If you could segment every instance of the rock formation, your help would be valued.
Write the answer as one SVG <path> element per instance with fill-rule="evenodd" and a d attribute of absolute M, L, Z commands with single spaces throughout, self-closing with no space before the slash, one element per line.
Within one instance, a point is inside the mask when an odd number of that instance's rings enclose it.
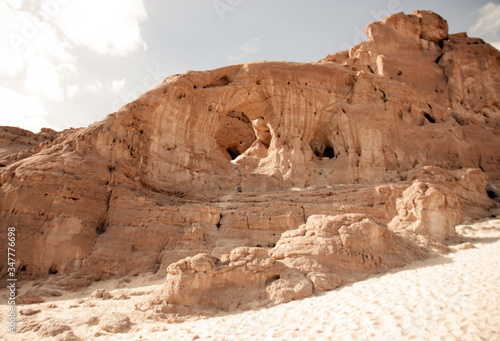
<path fill-rule="evenodd" d="M 477 38 L 470 38 L 464 33 L 448 35 L 447 21 L 429 11 L 417 11 L 409 15 L 399 13 L 367 26 L 368 41 L 313 63 L 258 62 L 172 76 L 131 103 L 89 127 L 57 133 L 46 130 L 37 135 L 14 128 L 0 130 L 0 230 L 17 227 L 17 272 L 21 279 L 46 278 L 69 287 L 88 284 L 90 280 L 152 271 L 167 277 L 165 287 L 140 308 L 158 305 L 167 310 L 180 306 L 231 309 L 251 306 L 256 300 L 277 303 L 308 296 L 317 291 L 333 289 L 342 283 L 407 263 L 446 248 L 441 243 L 454 237 L 454 226 L 463 219 L 483 217 L 495 203 L 500 181 L 500 52 Z M 0 234 L 0 246 L 5 249 L 7 233 Z M 0 252 L 0 266 L 5 267 L 6 252 Z M 228 300 L 221 300 L 220 292 L 225 292 Z"/>

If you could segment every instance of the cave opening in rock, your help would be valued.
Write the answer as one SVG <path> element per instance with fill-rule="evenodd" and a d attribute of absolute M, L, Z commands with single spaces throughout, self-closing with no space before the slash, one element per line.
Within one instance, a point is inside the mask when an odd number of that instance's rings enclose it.
<path fill-rule="evenodd" d="M 335 157 L 335 155 L 333 147 L 329 146 L 326 146 L 323 153 L 323 157 L 327 157 L 331 159 Z"/>
<path fill-rule="evenodd" d="M 492 199 L 497 199 L 497 197 L 498 197 L 496 192 L 490 189 L 487 189 L 486 191 L 489 198 Z"/>
<path fill-rule="evenodd" d="M 58 269 L 57 268 L 55 265 L 53 265 L 49 268 L 48 273 L 50 275 L 54 275 L 58 273 Z"/>
<path fill-rule="evenodd" d="M 245 152 L 249 148 L 250 148 L 257 138 L 250 118 L 244 113 L 237 111 L 230 111 L 227 115 L 220 119 L 217 131 L 215 136 L 219 149 L 221 150 L 228 160 L 233 160 Z"/>
<path fill-rule="evenodd" d="M 240 153 L 235 145 L 231 145 L 233 146 L 229 146 L 226 151 L 230 156 L 232 160 L 236 159 L 242 153 Z"/>
<path fill-rule="evenodd" d="M 315 138 L 310 142 L 310 146 L 312 150 L 314 155 L 318 158 L 322 159 L 323 158 L 327 158 L 331 159 L 335 158 L 335 151 L 333 146 L 329 140 L 325 137 L 323 138 Z"/>

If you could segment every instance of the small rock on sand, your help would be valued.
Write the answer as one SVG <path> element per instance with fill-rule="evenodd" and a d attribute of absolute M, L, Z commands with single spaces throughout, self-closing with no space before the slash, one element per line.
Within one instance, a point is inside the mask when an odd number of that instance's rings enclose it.
<path fill-rule="evenodd" d="M 96 298 L 103 299 L 103 300 L 110 299 L 113 297 L 111 293 L 108 291 L 104 289 L 98 289 L 92 293 L 90 297 L 92 298 Z"/>
<path fill-rule="evenodd" d="M 44 337 L 54 337 L 67 331 L 72 331 L 71 327 L 67 325 L 54 321 L 46 321 L 41 324 L 39 331 L 39 334 Z"/>
<path fill-rule="evenodd" d="M 36 314 L 41 312 L 41 310 L 40 309 L 36 309 L 26 308 L 28 309 L 24 309 L 20 310 L 20 314 L 23 315 L 28 316 Z"/>
<path fill-rule="evenodd" d="M 100 328 L 111 333 L 119 333 L 126 332 L 131 325 L 130 320 L 128 316 L 121 313 L 115 312 L 110 314 L 103 316 L 99 324 Z"/>
<path fill-rule="evenodd" d="M 458 244 L 458 249 L 463 250 L 475 248 L 474 244 L 473 244 L 469 242 L 465 242 L 467 243 L 463 243 L 459 245 Z"/>

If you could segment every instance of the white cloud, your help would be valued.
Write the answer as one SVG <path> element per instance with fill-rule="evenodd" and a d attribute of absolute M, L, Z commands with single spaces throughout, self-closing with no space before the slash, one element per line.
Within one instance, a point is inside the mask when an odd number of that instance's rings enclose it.
<path fill-rule="evenodd" d="M 22 5 L 23 0 L 5 0 L 6 5 L 15 10 L 19 9 Z"/>
<path fill-rule="evenodd" d="M 45 119 L 47 113 L 39 100 L 31 96 L 27 96 L 13 91 L 4 87 L 0 87 L 0 101 L 2 105 L 0 113 L 0 125 L 5 126 L 15 126 L 30 130 L 37 133 L 43 127 L 47 127 L 59 130 L 59 128 L 51 125 Z"/>
<path fill-rule="evenodd" d="M 0 75 L 3 75 L 13 77 L 20 73 L 23 68 L 23 58 L 15 49 L 17 40 L 26 41 L 20 34 L 22 17 L 19 12 L 14 9 L 5 2 L 0 2 L 0 35 L 1 39 L 0 50 Z"/>
<path fill-rule="evenodd" d="M 76 84 L 72 84 L 74 85 L 69 85 L 66 89 L 66 97 L 70 99 L 74 97 L 78 93 L 79 89 L 79 86 Z"/>
<path fill-rule="evenodd" d="M 260 39 L 256 38 L 255 37 L 252 41 L 248 41 L 242 44 L 241 49 L 246 54 L 254 53 L 258 52 L 260 49 Z"/>
<path fill-rule="evenodd" d="M 237 61 L 241 59 L 250 54 L 254 54 L 258 52 L 260 49 L 260 39 L 256 38 L 255 38 L 250 41 L 247 41 L 242 44 L 241 44 L 240 48 L 241 52 L 238 56 L 229 55 L 228 58 L 231 61 Z"/>
<path fill-rule="evenodd" d="M 26 93 L 39 96 L 44 99 L 52 101 L 62 101 L 65 97 L 65 89 L 67 80 L 77 77 L 76 58 L 69 51 L 71 46 L 63 39 L 59 37 L 54 27 L 39 18 L 44 18 L 40 11 L 29 12 L 22 10 L 14 10 L 15 6 L 9 6 L 4 1 L 0 6 L 0 28 L 3 38 L 0 48 L 0 74 L 22 80 Z"/>
<path fill-rule="evenodd" d="M 101 84 L 100 80 L 96 79 L 95 81 L 91 83 L 86 86 L 86 89 L 91 92 L 95 92 L 94 93 L 98 91 L 102 88 L 102 82 Z"/>
<path fill-rule="evenodd" d="M 0 77 L 1 99 L 9 99 L 10 94 L 16 101 L 10 101 L 11 109 L 0 115 L 1 124 L 15 125 L 34 130 L 48 125 L 44 118 L 45 114 L 43 103 L 58 102 L 72 98 L 79 92 L 78 77 L 78 60 L 75 54 L 75 47 L 82 46 L 103 54 L 123 56 L 139 48 L 147 49 L 141 34 L 140 23 L 148 18 L 143 0 L 108 0 L 104 1 L 92 0 L 0 0 Z M 117 92 L 125 86 L 125 79 L 106 83 L 106 89 Z M 99 80 L 85 87 L 90 91 L 95 92 L 104 87 Z M 19 109 L 14 105 L 17 101 Z"/>
<path fill-rule="evenodd" d="M 476 22 L 473 26 L 469 28 L 469 34 L 473 36 L 477 36 L 482 38 L 487 41 L 498 49 L 500 49 L 500 4 L 496 4 L 491 2 L 489 2 L 474 13 L 480 14 Z"/>
<path fill-rule="evenodd" d="M 126 77 L 121 78 L 123 79 L 113 80 L 104 80 L 104 86 L 100 79 L 96 79 L 91 83 L 86 86 L 86 90 L 94 93 L 104 89 L 113 93 L 120 93 L 125 88 L 126 82 Z"/>
<path fill-rule="evenodd" d="M 68 39 L 75 44 L 85 46 L 99 53 L 109 55 L 118 55 L 122 56 L 141 47 L 146 50 L 146 44 L 141 36 L 140 23 L 147 19 L 147 14 L 144 4 L 142 0 L 108 0 L 104 1 L 98 0 L 75 0 L 70 2 L 61 10 L 61 14 L 55 18 L 56 24 Z"/>
<path fill-rule="evenodd" d="M 73 77 L 75 77 L 77 73 L 75 64 L 65 63 L 55 64 L 47 56 L 40 56 L 36 59 L 32 59 L 27 63 L 25 83 L 24 88 L 28 93 L 41 96 L 46 99 L 55 102 L 63 101 L 66 97 L 64 93 L 68 91 L 69 84 L 65 85 L 66 81 L 71 81 Z"/>
<path fill-rule="evenodd" d="M 119 93 L 124 88 L 126 81 L 126 77 L 122 78 L 124 79 L 118 80 L 114 80 L 111 82 L 110 91 L 115 93 Z"/>

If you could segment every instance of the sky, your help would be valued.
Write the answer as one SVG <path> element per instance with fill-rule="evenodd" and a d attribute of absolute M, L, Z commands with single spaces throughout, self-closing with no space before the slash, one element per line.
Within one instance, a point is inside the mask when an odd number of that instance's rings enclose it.
<path fill-rule="evenodd" d="M 347 49 L 367 39 L 363 31 L 367 24 L 397 12 L 410 13 L 417 9 L 430 9 L 447 19 L 451 33 L 466 32 L 471 36 L 480 37 L 500 49 L 500 1 L 462 0 L 359 0 L 353 1 L 307 0 L 0 0 L 0 126 L 16 126 L 38 133 L 43 126 L 57 130 L 88 126 L 130 102 L 168 76 L 192 70 L 206 70 L 233 64 L 264 60 L 307 62 L 318 60 L 331 53 Z"/>

